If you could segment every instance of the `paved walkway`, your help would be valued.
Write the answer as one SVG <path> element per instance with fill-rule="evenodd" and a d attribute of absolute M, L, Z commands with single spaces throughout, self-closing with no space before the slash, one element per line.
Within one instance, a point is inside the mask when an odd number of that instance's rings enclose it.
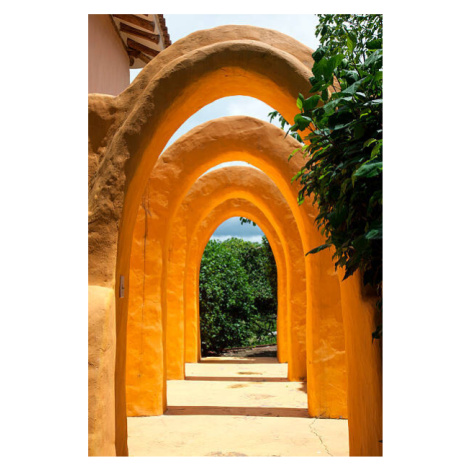
<path fill-rule="evenodd" d="M 348 456 L 348 437 L 347 420 L 314 419 L 308 417 L 306 388 L 305 383 L 287 381 L 287 365 L 278 363 L 275 358 L 263 357 L 249 358 L 207 358 L 197 364 L 186 364 L 186 381 L 168 381 L 168 410 L 163 416 L 128 418 L 128 443 L 130 456 Z"/>

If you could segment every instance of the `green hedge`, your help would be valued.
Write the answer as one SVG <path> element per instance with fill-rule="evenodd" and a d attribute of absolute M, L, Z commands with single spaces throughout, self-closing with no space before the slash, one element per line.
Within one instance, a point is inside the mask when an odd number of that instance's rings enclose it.
<path fill-rule="evenodd" d="M 274 259 L 270 246 L 264 236 L 261 243 L 254 243 L 235 238 L 224 241 L 210 240 L 206 247 L 201 261 L 200 274 L 200 320 L 202 351 L 203 355 L 212 352 L 218 353 L 227 348 L 245 346 L 275 341 L 277 302 L 277 273 Z"/>

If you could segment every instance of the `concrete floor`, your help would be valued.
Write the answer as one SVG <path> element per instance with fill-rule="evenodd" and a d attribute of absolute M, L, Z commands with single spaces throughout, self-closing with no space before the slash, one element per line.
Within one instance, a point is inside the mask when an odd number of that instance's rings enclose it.
<path fill-rule="evenodd" d="M 287 381 L 287 364 L 278 364 L 276 358 L 239 358 L 222 357 L 204 359 L 199 364 L 186 364 L 186 381 L 168 381 L 168 410 L 163 416 L 128 418 L 128 442 L 129 456 L 348 456 L 348 433 L 347 420 L 314 419 L 308 417 L 306 388 L 305 383 Z"/>

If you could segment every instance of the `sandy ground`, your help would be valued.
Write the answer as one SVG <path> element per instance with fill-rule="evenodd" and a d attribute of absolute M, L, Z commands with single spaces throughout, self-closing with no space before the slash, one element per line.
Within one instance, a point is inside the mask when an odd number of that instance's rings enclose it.
<path fill-rule="evenodd" d="M 348 437 L 347 420 L 314 419 L 308 417 L 306 387 L 304 382 L 287 382 L 287 365 L 278 363 L 274 357 L 221 357 L 204 359 L 199 364 L 186 364 L 186 381 L 168 381 L 168 410 L 163 416 L 128 418 L 128 443 L 130 456 L 348 456 Z"/>

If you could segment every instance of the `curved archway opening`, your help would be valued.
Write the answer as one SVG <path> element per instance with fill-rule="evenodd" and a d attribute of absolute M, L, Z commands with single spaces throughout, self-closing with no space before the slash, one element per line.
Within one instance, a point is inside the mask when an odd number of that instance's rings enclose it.
<path fill-rule="evenodd" d="M 200 264 L 199 283 L 199 324 L 201 357 L 225 356 L 248 357 L 258 356 L 277 357 L 277 271 L 275 258 L 268 240 L 256 223 L 245 217 L 231 217 L 219 225 L 204 248 Z"/>
<path fill-rule="evenodd" d="M 168 234 L 160 242 L 160 252 L 155 257 L 162 265 L 162 291 L 163 299 L 161 308 L 166 311 L 168 331 L 165 343 L 173 346 L 166 353 L 166 370 L 169 378 L 178 380 L 183 371 L 185 348 L 182 332 L 190 329 L 183 328 L 177 312 L 181 311 L 180 303 L 181 295 L 177 295 L 180 274 L 188 262 L 171 240 L 181 240 L 183 234 L 181 221 L 193 216 L 197 211 L 186 210 L 178 215 L 179 209 L 203 178 L 201 173 L 218 163 L 242 159 L 250 162 L 266 172 L 247 168 L 252 173 L 268 179 L 281 194 L 290 216 L 269 217 L 278 231 L 284 232 L 282 244 L 288 266 L 294 266 L 298 274 L 291 274 L 289 301 L 286 309 L 296 309 L 304 314 L 294 316 L 297 322 L 290 329 L 292 337 L 301 338 L 298 349 L 291 349 L 293 359 L 289 363 L 289 375 L 291 380 L 298 380 L 306 376 L 305 311 L 310 305 L 304 298 L 311 290 L 305 288 L 306 276 L 308 265 L 304 249 L 309 239 L 304 227 L 311 223 L 311 206 L 297 207 L 295 189 L 290 186 L 291 173 L 295 171 L 291 166 L 296 159 L 289 164 L 284 156 L 299 144 L 284 138 L 284 133 L 273 126 L 251 118 L 232 117 L 210 122 L 191 132 L 165 152 L 155 168 L 151 180 L 150 191 L 157 205 L 152 208 L 153 214 L 159 214 L 160 219 L 151 225 L 159 230 L 165 225 Z M 262 202 L 260 198 L 260 185 L 252 182 L 251 193 L 235 182 L 246 178 L 224 181 L 220 190 L 223 198 L 246 197 L 250 200 L 256 199 L 267 215 L 274 209 L 272 198 Z M 320 386 L 324 382 L 327 387 L 345 391 L 342 385 L 338 387 L 322 378 L 322 382 L 311 381 L 312 386 Z M 309 400 L 329 399 L 330 393 L 321 395 L 309 392 Z M 204 210 L 203 219 L 212 209 L 210 205 L 204 209 L 198 204 L 198 210 Z M 317 364 L 313 372 L 322 373 L 323 364 Z M 294 234 L 298 241 L 293 245 L 288 241 Z M 290 237 L 286 237 L 286 230 L 295 230 Z M 198 252 L 192 248 L 185 249 L 188 254 Z M 235 124 L 237 131 L 237 136 L 230 132 Z M 177 183 L 184 170 L 185 180 Z M 335 299 L 338 295 L 332 291 L 330 299 Z M 326 304 L 323 300 L 322 311 L 326 313 Z M 156 383 L 163 377 L 154 375 Z M 215 171 L 225 174 L 228 169 Z M 310 282 L 315 289 L 314 279 L 310 278 Z M 212 193 L 205 188 L 202 194 Z M 318 277 L 320 287 L 323 281 Z M 133 402 L 129 393 L 129 403 Z M 339 375 L 334 381 L 341 380 Z"/>
<path fill-rule="evenodd" d="M 270 122 L 268 114 L 274 110 L 269 105 L 255 97 L 243 95 L 234 95 L 220 98 L 204 106 L 186 119 L 173 134 L 163 149 L 162 153 L 179 138 L 199 125 L 212 120 L 228 116 L 233 116 L 242 115 Z"/>
<path fill-rule="evenodd" d="M 91 97 L 92 112 L 109 122 L 91 136 L 91 149 L 97 149 L 99 165 L 90 182 L 90 243 L 89 281 L 91 288 L 91 315 L 100 318 L 112 318 L 116 311 L 116 360 L 109 368 L 104 390 L 115 389 L 115 402 L 107 400 L 103 421 L 97 406 L 93 408 L 92 416 L 99 421 L 97 436 L 104 436 L 105 442 L 115 446 L 117 455 L 126 455 L 125 390 L 125 372 L 127 309 L 127 298 L 120 295 L 122 275 L 125 280 L 122 286 L 126 292 L 133 229 L 138 207 L 149 175 L 164 146 L 173 133 L 186 118 L 206 104 L 219 98 L 233 94 L 254 96 L 268 103 L 288 119 L 298 112 L 294 104 L 299 90 L 308 95 L 309 66 L 296 53 L 298 45 L 272 32 L 259 31 L 255 28 L 246 28 L 246 34 L 216 39 L 212 32 L 202 32 L 195 48 L 190 37 L 182 47 L 170 48 L 153 61 L 139 79 L 116 99 Z M 303 330 L 311 340 L 308 349 L 314 366 L 312 383 L 315 388 L 330 372 L 322 369 L 325 358 L 334 356 L 324 348 L 321 330 L 342 322 L 342 315 L 348 318 L 347 330 L 349 337 L 348 362 L 354 382 L 349 389 L 360 390 L 360 375 L 353 368 L 363 367 L 366 348 L 359 352 L 352 333 L 358 328 L 354 323 L 363 304 L 358 285 L 351 283 L 339 286 L 326 252 L 304 262 L 311 289 L 306 289 L 309 324 Z M 321 237 L 312 227 L 313 212 L 301 213 L 293 207 L 304 248 L 311 249 Z M 314 394 L 311 408 L 312 415 L 320 414 L 323 407 L 327 408 L 331 395 Z M 278 168 L 276 183 L 291 198 L 284 182 L 291 170 Z M 358 400 L 352 405 L 355 411 L 366 409 L 368 416 L 374 416 L 377 405 L 371 406 L 370 411 L 360 402 L 362 395 L 357 393 Z M 326 296 L 317 280 L 323 281 L 329 278 L 336 282 L 325 281 L 331 288 Z M 377 383 L 373 364 L 365 369 Z M 371 441 L 377 433 L 373 431 L 363 439 Z M 302 50 L 311 64 L 310 51 Z M 110 298 L 116 292 L 116 309 Z M 367 326 L 361 325 L 360 332 L 368 333 Z M 166 251 L 159 262 L 166 263 Z M 362 429 L 354 433 L 362 439 Z M 270 130 L 262 129 L 265 139 Z M 105 373 L 111 360 L 106 359 Z M 230 157 L 236 159 L 236 149 Z M 374 417 L 371 422 L 381 424 Z M 340 334 L 338 344 L 344 341 Z M 367 345 L 365 338 L 359 344 Z M 331 381 L 328 388 L 334 388 Z"/>

